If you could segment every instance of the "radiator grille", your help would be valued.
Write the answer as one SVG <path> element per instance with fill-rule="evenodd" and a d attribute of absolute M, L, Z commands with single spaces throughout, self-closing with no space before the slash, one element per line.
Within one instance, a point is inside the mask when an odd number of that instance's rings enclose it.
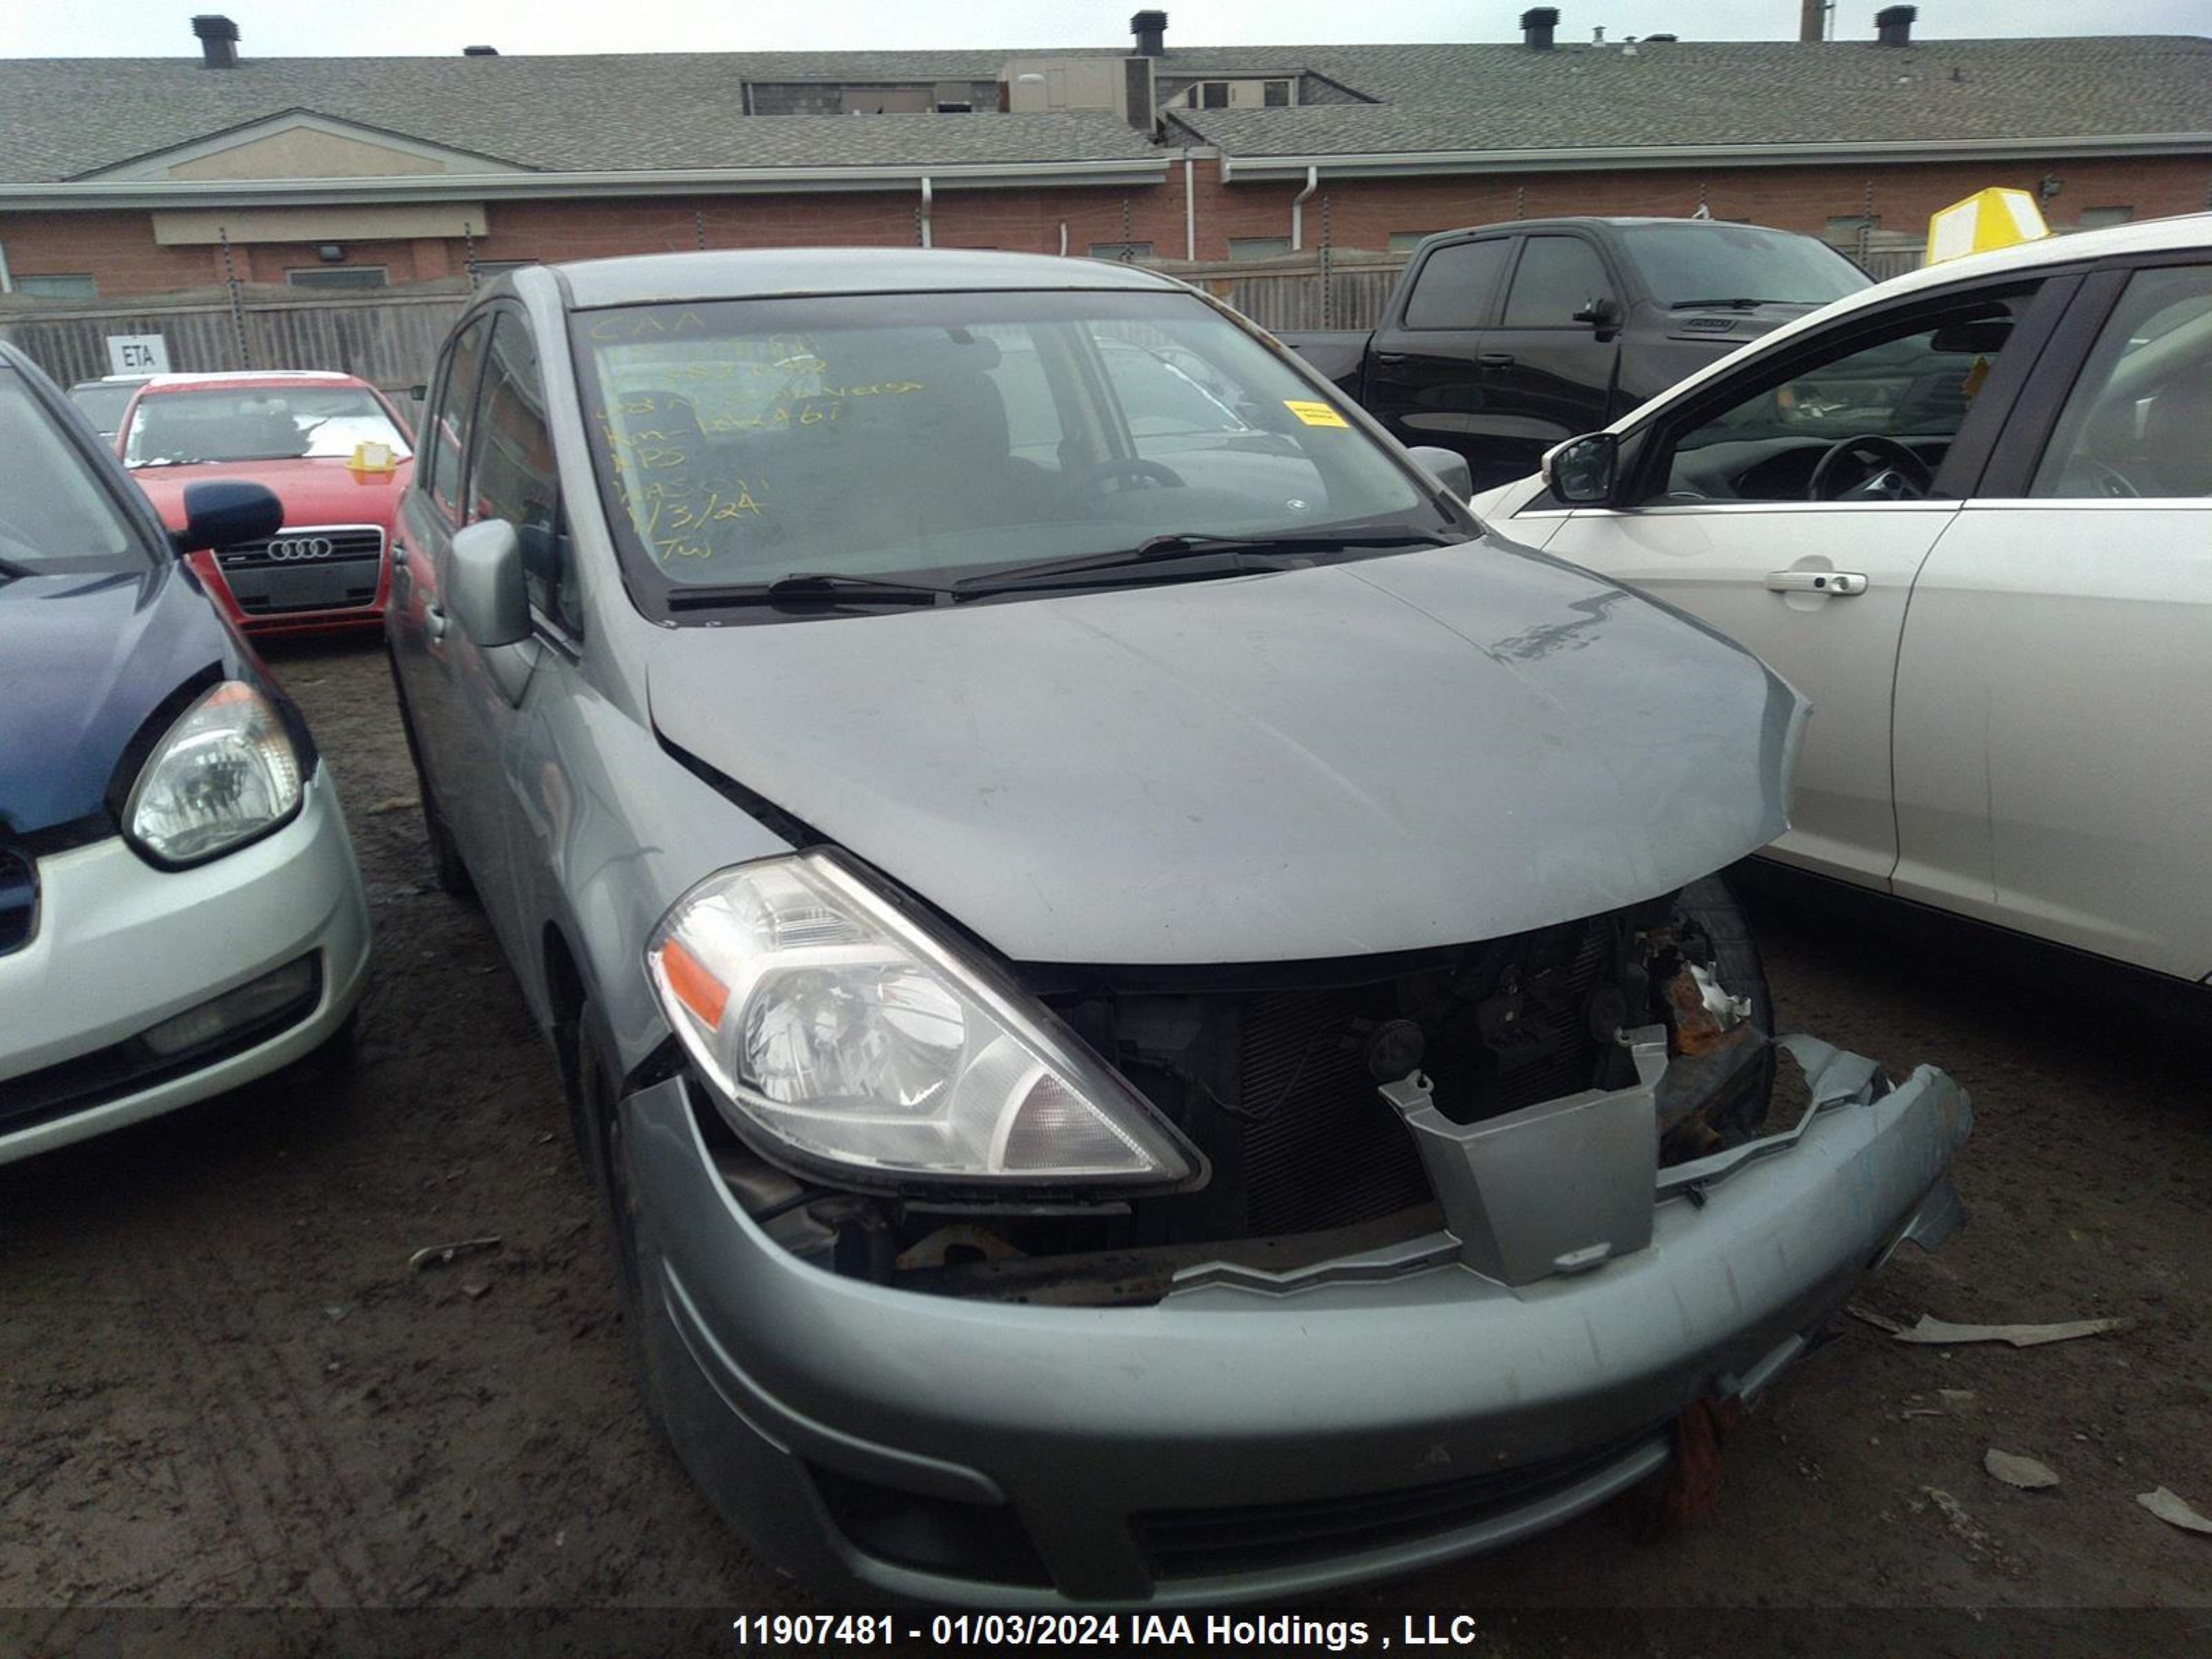
<path fill-rule="evenodd" d="M 384 532 L 374 526 L 317 527 L 288 527 L 274 538 L 228 550 L 216 556 L 222 576 L 240 611 L 251 617 L 327 611 L 373 605 L 380 588 L 383 566 Z"/>

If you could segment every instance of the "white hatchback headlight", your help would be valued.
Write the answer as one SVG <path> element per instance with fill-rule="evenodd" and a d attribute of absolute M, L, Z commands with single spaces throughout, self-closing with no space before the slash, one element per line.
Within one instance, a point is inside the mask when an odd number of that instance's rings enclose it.
<path fill-rule="evenodd" d="M 243 682 L 225 680 L 198 698 L 161 738 L 143 766 L 126 806 L 125 823 L 130 836 L 159 862 L 174 866 L 199 863 L 258 837 L 289 820 L 299 810 L 303 789 L 298 759 L 278 712 L 262 692 Z"/>
<path fill-rule="evenodd" d="M 933 936 L 835 860 L 809 854 L 736 866 L 702 881 L 673 907 L 648 942 L 646 967 L 665 1015 L 738 1128 L 765 1132 L 795 1159 L 852 1179 L 978 1188 L 1039 1186 L 1178 1188 L 1201 1177 L 1204 1160 L 1127 1085 L 1057 1031 L 1048 1014 L 1024 1010 L 1023 994 Z"/>

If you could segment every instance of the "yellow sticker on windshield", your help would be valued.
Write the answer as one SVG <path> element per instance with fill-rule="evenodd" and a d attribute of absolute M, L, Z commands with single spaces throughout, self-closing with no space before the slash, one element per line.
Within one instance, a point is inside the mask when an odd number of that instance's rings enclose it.
<path fill-rule="evenodd" d="M 1285 406 L 1304 425 L 1314 427 L 1348 428 L 1348 423 L 1338 411 L 1324 402 L 1299 400 L 1285 400 Z"/>

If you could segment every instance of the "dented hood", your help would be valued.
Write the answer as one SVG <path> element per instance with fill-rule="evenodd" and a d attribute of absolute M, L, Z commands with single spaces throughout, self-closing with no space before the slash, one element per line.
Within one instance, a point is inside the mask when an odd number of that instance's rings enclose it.
<path fill-rule="evenodd" d="M 1621 906 L 1707 874 L 1780 834 L 1802 700 L 1747 653 L 1685 617 L 1568 565 L 1491 541 L 1281 574 L 890 614 L 673 631 L 656 640 L 648 672 L 652 717 L 666 740 L 904 883 L 1012 958 L 1029 962 L 1187 964 L 1328 958 L 1480 940 Z"/>

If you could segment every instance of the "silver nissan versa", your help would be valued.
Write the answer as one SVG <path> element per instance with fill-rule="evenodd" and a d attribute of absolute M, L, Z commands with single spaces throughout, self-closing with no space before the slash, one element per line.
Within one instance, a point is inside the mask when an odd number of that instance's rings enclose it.
<path fill-rule="evenodd" d="M 1934 1245 L 1961 1216 L 1945 1172 L 1970 1121 L 1961 1091 L 1931 1068 L 1899 1081 L 1808 1036 L 1771 1038 L 1759 957 L 1716 871 L 1778 836 L 1805 704 L 1754 658 L 1672 609 L 1483 533 L 1446 459 L 1408 454 L 1273 343 L 1183 284 L 1119 265 L 992 254 L 848 250 L 665 256 L 523 270 L 494 282 L 445 348 L 404 521 L 388 637 L 440 878 L 479 897 L 564 1066 L 584 1158 L 605 1191 L 646 1403 L 696 1480 L 763 1556 L 834 1595 L 1032 1607 L 1279 1601 L 1498 1546 L 1667 1474 L 1684 1416 L 1755 1395 L 1826 1331 L 1856 1280 L 1904 1239 Z"/>

